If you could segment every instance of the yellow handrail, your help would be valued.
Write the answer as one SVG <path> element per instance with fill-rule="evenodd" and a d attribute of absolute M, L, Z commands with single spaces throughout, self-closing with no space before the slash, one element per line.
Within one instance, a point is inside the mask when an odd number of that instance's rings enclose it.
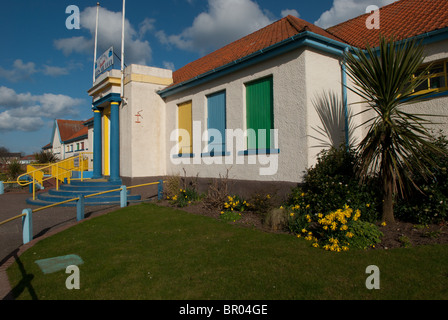
<path fill-rule="evenodd" d="M 2 222 L 0 222 L 0 226 L 7 223 L 20 218 L 26 215 L 27 214 L 23 214 L 16 216 L 6 220 Z"/>
<path fill-rule="evenodd" d="M 64 204 L 72 202 L 77 201 L 81 198 L 78 197 L 77 198 L 69 199 L 71 200 L 66 200 L 61 202 L 46 206 L 38 208 L 38 209 L 33 210 L 34 213 L 41 211 Z"/>
<path fill-rule="evenodd" d="M 64 204 L 80 200 L 80 199 L 81 198 L 77 197 L 72 199 L 63 201 L 61 202 L 46 206 L 33 210 L 34 213 L 48 209 L 54 207 Z M 120 188 L 103 192 L 93 194 L 85 196 L 84 198 L 88 198 L 105 194 L 109 193 L 123 190 L 122 186 Z M 160 184 L 160 182 L 153 182 L 151 183 L 143 184 L 132 186 L 126 188 L 127 190 L 131 189 L 136 188 L 153 185 Z M 7 223 L 20 218 L 26 216 L 26 214 L 22 214 L 17 216 L 16 216 L 2 222 L 0 222 L 0 226 Z M 163 185 L 167 181 L 162 181 Z"/>
<path fill-rule="evenodd" d="M 59 181 L 63 182 L 65 178 L 70 181 L 72 171 L 79 170 L 81 173 L 81 181 L 83 181 L 83 172 L 89 169 L 88 155 L 93 153 L 88 152 L 85 152 L 77 154 L 79 155 L 61 161 L 56 163 L 44 165 L 40 168 L 36 168 L 36 165 L 27 165 L 27 172 L 21 175 L 17 179 L 17 183 L 21 186 L 27 186 L 33 184 L 33 200 L 35 200 L 35 185 L 37 181 L 41 186 L 44 182 L 53 178 L 57 179 L 56 180 L 56 189 L 59 190 Z M 21 179 L 27 176 L 32 177 L 32 181 L 22 181 Z M 44 179 L 45 172 L 50 173 L 50 177 Z"/>

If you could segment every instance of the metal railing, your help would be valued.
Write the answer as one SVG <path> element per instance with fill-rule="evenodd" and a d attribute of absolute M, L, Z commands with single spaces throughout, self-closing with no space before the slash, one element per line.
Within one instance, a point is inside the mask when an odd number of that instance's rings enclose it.
<path fill-rule="evenodd" d="M 56 190 L 59 190 L 60 183 L 66 181 L 70 183 L 72 172 L 79 171 L 81 175 L 80 181 L 84 181 L 84 172 L 89 170 L 90 156 L 94 153 L 83 152 L 72 157 L 53 164 L 35 165 L 37 164 L 29 165 L 27 167 L 27 172 L 21 175 L 17 179 L 17 183 L 21 186 L 28 186 L 32 185 L 33 200 L 36 200 L 36 183 L 43 187 L 43 183 L 54 178 L 56 182 Z"/>
<path fill-rule="evenodd" d="M 81 195 L 75 198 L 50 205 L 38 208 L 34 210 L 30 209 L 24 209 L 21 214 L 14 217 L 8 219 L 2 222 L 0 222 L 0 226 L 18 219 L 22 218 L 22 226 L 23 244 L 26 244 L 33 240 L 33 214 L 54 207 L 73 202 L 78 202 L 76 203 L 77 213 L 77 220 L 78 222 L 84 219 L 85 207 L 85 199 L 94 197 L 114 192 L 120 191 L 120 207 L 123 208 L 128 205 L 127 200 L 127 190 L 142 187 L 154 185 L 158 185 L 158 199 L 161 200 L 163 196 L 163 186 L 166 181 L 160 180 L 156 182 L 127 187 L 123 185 L 119 188 L 115 189 L 88 195 Z"/>

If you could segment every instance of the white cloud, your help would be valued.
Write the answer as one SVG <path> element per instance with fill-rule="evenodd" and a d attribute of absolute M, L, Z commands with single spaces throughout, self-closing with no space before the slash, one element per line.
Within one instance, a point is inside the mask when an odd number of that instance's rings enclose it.
<path fill-rule="evenodd" d="M 136 31 L 127 18 L 125 21 L 125 54 L 126 64 L 134 63 L 141 64 L 147 64 L 151 62 L 152 51 L 148 41 L 144 41 L 140 38 L 153 28 L 154 20 L 150 19 L 145 19 L 140 25 L 140 31 Z M 86 30 L 91 34 L 88 37 L 82 36 L 54 40 L 55 47 L 60 50 L 66 55 L 74 53 L 89 54 L 93 55 L 94 49 L 94 42 L 96 23 L 96 6 L 86 8 L 80 15 L 80 19 L 81 29 Z M 98 55 L 107 50 L 110 46 L 114 46 L 114 50 L 120 57 L 121 47 L 122 21 L 122 13 L 110 11 L 106 8 L 100 7 L 99 14 L 98 41 Z"/>
<path fill-rule="evenodd" d="M 74 52 L 79 53 L 86 53 L 91 52 L 94 45 L 94 39 L 87 39 L 83 36 L 75 37 L 55 40 L 54 44 L 57 49 L 62 51 L 67 56 Z"/>
<path fill-rule="evenodd" d="M 366 13 L 366 9 L 371 5 L 381 7 L 392 3 L 398 0 L 334 0 L 332 8 L 324 12 L 317 21 L 313 23 L 325 29 L 358 16 Z"/>
<path fill-rule="evenodd" d="M 251 0 L 208 0 L 208 10 L 199 14 L 194 20 L 192 25 L 177 35 L 168 35 L 163 31 L 158 31 L 156 34 L 161 43 L 174 46 L 180 49 L 196 52 L 203 54 L 219 48 L 229 43 L 247 35 L 273 22 L 269 17 L 270 13 L 261 10 L 258 4 Z"/>
<path fill-rule="evenodd" d="M 15 117 L 11 115 L 8 111 L 0 113 L 0 132 L 15 131 L 20 131 L 29 132 L 36 131 L 44 125 L 44 121 L 40 118 L 36 117 Z"/>
<path fill-rule="evenodd" d="M 175 66 L 173 62 L 163 61 L 163 66 L 166 70 L 167 69 L 174 71 L 175 70 Z"/>
<path fill-rule="evenodd" d="M 139 33 L 138 31 L 139 37 L 140 39 L 144 37 L 145 36 L 147 32 L 156 30 L 155 29 L 155 25 L 154 25 L 156 21 L 155 19 L 145 18 L 145 20 L 143 22 L 139 24 Z"/>
<path fill-rule="evenodd" d="M 2 86 L 0 88 L 0 131 L 37 131 L 44 123 L 44 119 L 53 119 L 61 117 L 75 116 L 79 113 L 76 108 L 85 102 L 81 99 L 77 99 L 64 95 L 59 95 L 47 93 L 42 95 L 33 95 L 29 93 L 17 93 L 12 89 Z"/>
<path fill-rule="evenodd" d="M 12 82 L 24 81 L 31 80 L 32 75 L 38 72 L 35 63 L 31 62 L 25 63 L 20 59 L 14 61 L 12 69 L 8 70 L 0 67 L 0 77 L 7 79 Z"/>
<path fill-rule="evenodd" d="M 68 75 L 69 73 L 68 69 L 66 68 L 59 67 L 53 66 L 44 65 L 43 73 L 46 75 L 52 76 L 55 77 L 59 76 Z"/>
<path fill-rule="evenodd" d="M 286 16 L 290 15 L 294 16 L 298 18 L 300 17 L 300 15 L 298 11 L 294 9 L 286 9 L 281 11 L 281 15 L 282 17 L 286 17 Z"/>
<path fill-rule="evenodd" d="M 6 69 L 0 66 L 0 78 L 3 78 L 15 83 L 21 81 L 29 81 L 33 80 L 32 76 L 36 74 L 43 74 L 49 76 L 56 77 L 61 76 L 68 75 L 70 70 L 82 68 L 82 64 L 73 62 L 69 62 L 66 67 L 53 66 L 46 64 L 41 68 L 37 68 L 35 62 L 29 62 L 25 63 L 20 59 L 15 60 L 11 69 Z"/>

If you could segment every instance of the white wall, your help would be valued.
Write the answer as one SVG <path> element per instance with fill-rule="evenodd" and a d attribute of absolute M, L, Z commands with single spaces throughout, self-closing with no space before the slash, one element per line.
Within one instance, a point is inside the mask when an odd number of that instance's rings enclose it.
<path fill-rule="evenodd" d="M 61 144 L 61 142 L 57 124 L 54 127 L 54 132 L 52 144 L 53 148 L 52 147 L 53 152 L 58 158 L 60 160 L 64 160 L 65 158 L 65 150 L 64 145 Z"/>
<path fill-rule="evenodd" d="M 301 180 L 304 171 L 309 165 L 309 160 L 307 147 L 308 141 L 307 116 L 309 109 L 307 94 L 306 71 L 307 53 L 300 49 L 239 71 L 167 98 L 167 122 L 166 135 L 168 139 L 167 144 L 167 174 L 183 174 L 182 168 L 185 168 L 188 176 L 197 176 L 204 178 L 217 177 L 226 173 L 226 169 L 230 169 L 229 177 L 234 179 L 266 181 L 283 181 L 296 182 Z M 227 96 L 227 129 L 246 129 L 245 110 L 245 84 L 250 81 L 272 75 L 274 84 L 274 127 L 279 130 L 278 146 L 281 154 L 268 156 L 263 160 L 268 161 L 270 157 L 272 163 L 256 161 L 256 164 L 249 164 L 249 156 L 244 156 L 244 164 L 236 164 L 236 146 L 234 145 L 230 156 L 233 160 L 233 164 L 215 164 L 211 165 L 205 164 L 202 158 L 198 164 L 193 164 L 194 159 L 188 159 L 192 164 L 188 165 L 181 164 L 179 165 L 173 164 L 173 160 L 170 154 L 177 142 L 169 141 L 170 135 L 177 127 L 177 105 L 192 99 L 193 109 L 193 121 L 202 121 L 201 134 L 206 129 L 207 125 L 206 119 L 207 95 L 225 89 Z M 272 175 L 260 175 L 260 169 L 275 165 L 274 157 L 277 157 L 278 170 Z M 200 150 L 204 151 L 207 142 L 202 142 Z M 198 132 L 193 132 L 194 136 Z M 193 147 L 197 150 L 197 145 Z"/>
<path fill-rule="evenodd" d="M 441 129 L 445 135 L 448 135 L 448 96 L 446 95 L 442 97 L 433 98 L 426 101 L 414 104 L 406 107 L 406 111 L 413 113 L 420 114 L 436 115 L 436 117 L 428 117 L 426 118 L 436 123 L 428 127 L 436 133 Z M 432 44 L 425 46 L 425 52 L 426 56 L 425 61 L 427 63 L 445 59 L 448 59 L 448 40 Z"/>
<path fill-rule="evenodd" d="M 166 174 L 165 157 L 166 151 L 165 122 L 165 104 L 163 100 L 156 92 L 166 87 L 166 83 L 172 83 L 172 71 L 170 70 L 135 65 L 131 65 L 126 70 L 125 86 L 124 93 L 127 103 L 120 107 L 120 175 L 123 177 L 135 177 L 161 176 Z M 138 113 L 142 117 L 137 117 Z"/>

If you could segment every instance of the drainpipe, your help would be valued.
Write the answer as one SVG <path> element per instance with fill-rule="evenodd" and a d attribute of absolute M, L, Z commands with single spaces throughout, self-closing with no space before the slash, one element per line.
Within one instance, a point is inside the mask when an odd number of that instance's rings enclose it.
<path fill-rule="evenodd" d="M 349 133 L 348 114 L 348 110 L 347 89 L 347 77 L 346 62 L 344 58 L 343 59 L 341 63 L 342 73 L 342 94 L 343 104 L 345 115 L 345 140 L 346 146 L 348 149 L 349 145 Z M 344 51 L 345 53 L 349 51 L 347 46 Z"/>

